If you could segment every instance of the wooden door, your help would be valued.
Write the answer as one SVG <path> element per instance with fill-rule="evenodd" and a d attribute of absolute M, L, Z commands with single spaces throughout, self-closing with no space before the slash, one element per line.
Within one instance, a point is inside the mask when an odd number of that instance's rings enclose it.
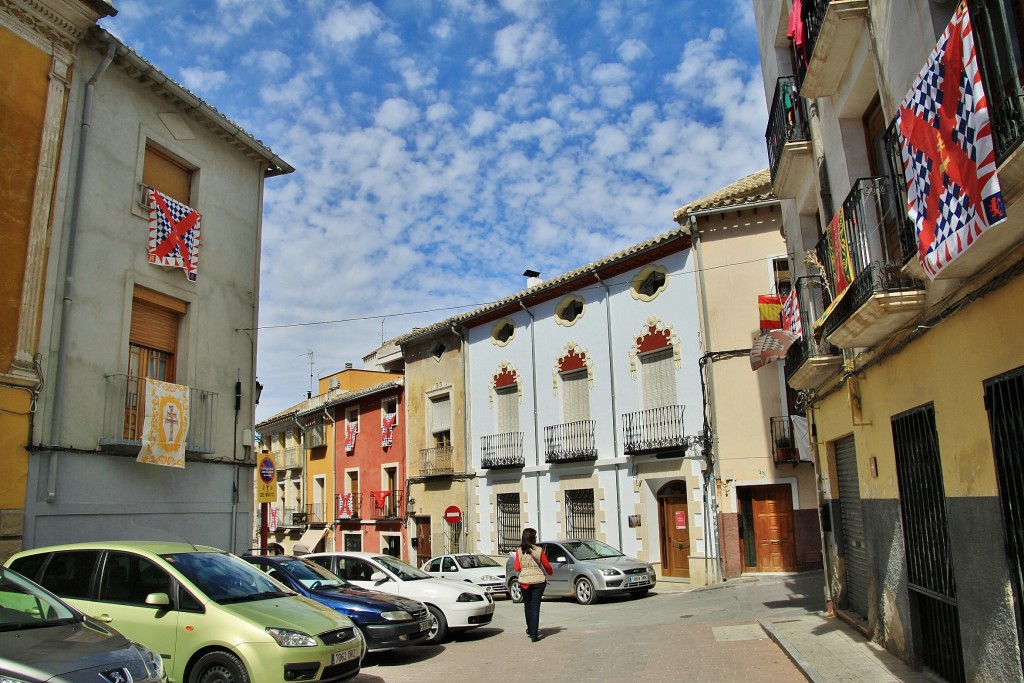
<path fill-rule="evenodd" d="M 784 485 L 770 485 L 751 488 L 751 502 L 753 509 L 755 538 L 757 546 L 757 572 L 796 571 L 796 555 L 793 528 L 793 512 L 791 487 Z"/>
<path fill-rule="evenodd" d="M 658 492 L 661 533 L 663 575 L 667 576 L 688 578 L 690 574 L 689 567 L 690 545 L 688 505 L 685 487 L 682 482 L 670 482 Z"/>
<path fill-rule="evenodd" d="M 416 548 L 416 566 L 419 567 L 432 558 L 431 542 L 430 537 L 430 518 L 416 518 L 416 537 L 417 541 Z"/>

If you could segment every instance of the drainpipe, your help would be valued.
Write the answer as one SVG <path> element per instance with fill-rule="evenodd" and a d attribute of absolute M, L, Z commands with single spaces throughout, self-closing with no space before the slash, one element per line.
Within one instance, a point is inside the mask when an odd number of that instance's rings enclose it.
<path fill-rule="evenodd" d="M 68 229 L 64 287 L 54 383 L 54 397 L 49 438 L 49 445 L 59 445 L 61 441 L 63 402 L 66 379 L 66 362 L 70 315 L 73 298 L 73 276 L 77 233 L 81 218 L 81 201 L 91 120 L 93 94 L 96 83 L 115 58 L 116 44 L 110 43 L 103 59 L 86 85 L 83 104 L 81 131 L 78 144 L 78 154 L 72 200 L 71 217 Z M 56 496 L 58 453 L 51 450 L 48 465 L 46 503 L 54 503 Z"/>
<path fill-rule="evenodd" d="M 464 470 L 469 473 L 471 463 L 472 443 L 471 438 L 467 387 L 469 385 L 468 345 L 462 334 L 451 323 L 450 330 L 460 341 L 460 353 L 463 378 L 462 402 L 463 406 L 464 464 Z M 464 480 L 464 519 L 463 526 L 464 542 L 468 541 L 469 513 L 471 502 L 471 481 L 468 475 Z"/>
<path fill-rule="evenodd" d="M 614 481 L 615 479 L 616 511 L 617 515 L 616 520 L 618 543 L 618 549 L 623 550 L 622 512 L 619 474 L 620 468 L 619 456 L 620 448 L 616 418 L 618 417 L 616 395 L 614 355 L 613 349 L 611 303 L 609 288 L 596 271 L 592 274 L 605 291 L 606 301 L 606 325 L 609 360 L 610 390 L 613 421 L 612 427 L 613 437 L 613 456 L 615 460 Z"/>
<path fill-rule="evenodd" d="M 535 333 L 535 317 L 520 300 L 519 305 L 531 319 L 530 329 L 531 333 L 531 361 L 533 385 L 533 399 L 534 433 L 536 463 L 538 470 L 535 474 L 536 487 L 537 531 L 543 537 L 541 521 L 541 495 L 540 466 L 541 448 L 540 450 L 538 395 L 539 385 L 537 379 L 536 346 Z"/>

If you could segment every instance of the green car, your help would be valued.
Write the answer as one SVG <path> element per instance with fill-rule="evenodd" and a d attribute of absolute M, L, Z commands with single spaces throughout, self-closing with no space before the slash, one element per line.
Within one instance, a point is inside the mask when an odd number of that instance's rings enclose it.
<path fill-rule="evenodd" d="M 367 645 L 349 619 L 330 608 L 295 594 L 236 556 L 214 548 L 181 543 L 149 542 L 104 542 L 45 547 L 17 553 L 5 564 L 61 597 L 94 620 L 109 624 L 126 636 L 161 654 L 169 683 L 238 683 L 282 681 L 335 682 L 358 675 Z"/>

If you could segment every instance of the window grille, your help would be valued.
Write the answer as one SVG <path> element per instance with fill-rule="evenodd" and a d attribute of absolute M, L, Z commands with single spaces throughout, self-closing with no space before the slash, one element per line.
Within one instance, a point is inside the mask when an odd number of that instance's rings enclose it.
<path fill-rule="evenodd" d="M 516 493 L 497 494 L 498 536 L 498 550 L 500 554 L 510 554 L 521 543 L 522 529 L 520 514 L 520 495 Z"/>
<path fill-rule="evenodd" d="M 567 533 L 568 538 L 581 540 L 596 538 L 594 491 L 590 489 L 580 489 L 565 491 L 565 513 Z"/>

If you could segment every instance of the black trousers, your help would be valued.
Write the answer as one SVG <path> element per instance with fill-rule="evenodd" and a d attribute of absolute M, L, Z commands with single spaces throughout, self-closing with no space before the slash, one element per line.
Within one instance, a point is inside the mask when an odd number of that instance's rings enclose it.
<path fill-rule="evenodd" d="M 536 638 L 538 635 L 541 600 L 547 583 L 532 584 L 528 587 L 522 586 L 523 601 L 525 613 L 527 632 L 532 638 Z"/>

